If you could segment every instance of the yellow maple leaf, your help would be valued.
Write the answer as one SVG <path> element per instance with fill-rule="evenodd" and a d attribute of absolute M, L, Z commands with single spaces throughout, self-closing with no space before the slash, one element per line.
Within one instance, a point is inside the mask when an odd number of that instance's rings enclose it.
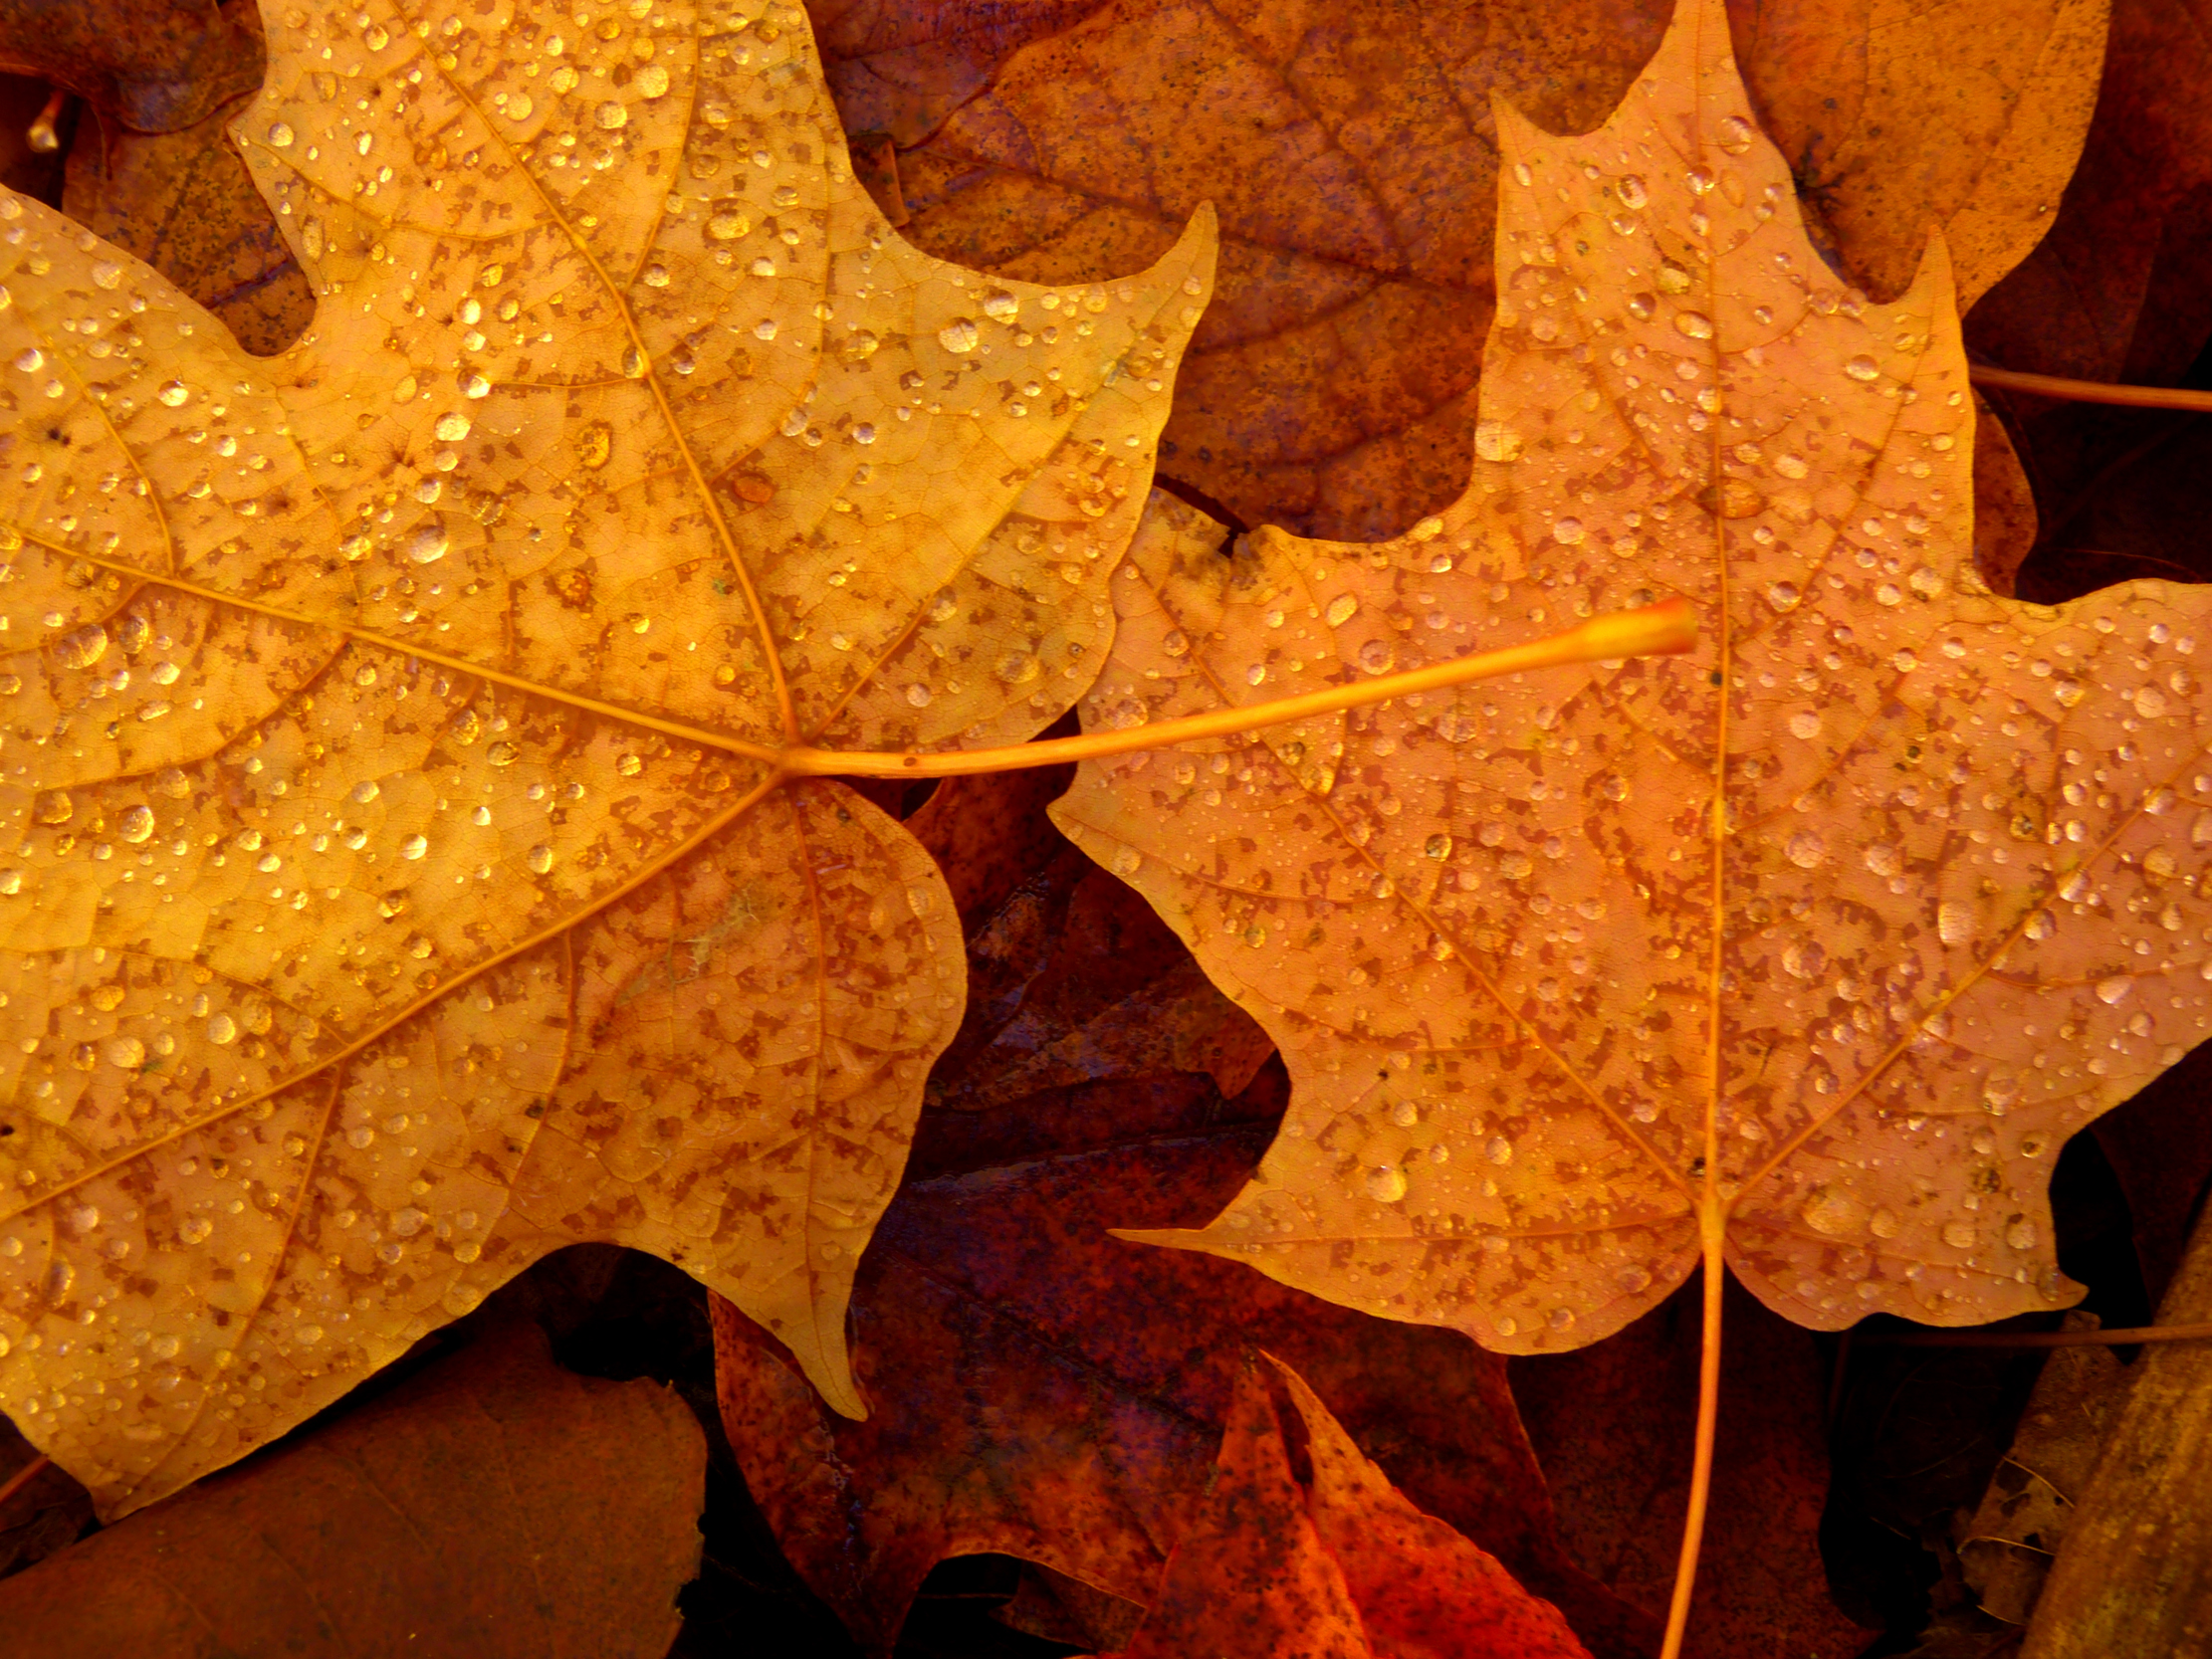
<path fill-rule="evenodd" d="M 903 244 L 854 183 L 800 8 L 776 0 L 492 5 L 438 18 L 375 1 L 271 13 L 269 86 L 234 130 L 319 298 L 315 325 L 291 351 L 258 361 L 159 277 L 35 202 L 0 194 L 0 538 L 6 545 L 0 867 L 0 1405 L 116 1515 L 279 1434 L 552 1249 L 592 1238 L 642 1247 L 683 1266 L 777 1332 L 834 1405 L 858 1412 L 841 1327 L 853 1266 L 898 1177 L 929 1064 L 960 1021 L 963 941 L 942 880 L 918 843 L 840 784 L 791 778 L 791 754 L 1016 743 L 1063 712 L 1096 672 L 1114 625 L 1105 585 L 1140 511 L 1172 374 L 1211 281 L 1211 217 L 1141 278 L 1061 289 L 972 276 Z"/>
<path fill-rule="evenodd" d="M 2082 1294 L 2058 1269 L 2046 1185 L 2062 1141 L 2179 1059 L 2212 1021 L 2211 769 L 2204 764 L 2212 705 L 2196 663 L 2212 590 L 2139 581 L 2052 609 L 1993 596 L 1972 565 L 1973 410 L 1943 245 L 1933 242 L 1910 291 L 1886 304 L 1844 288 L 1805 240 L 1785 162 L 1756 127 L 1732 60 L 1721 0 L 1689 0 L 1620 111 L 1588 137 L 1554 138 L 1501 108 L 1500 311 L 1486 354 L 1474 477 L 1458 503 L 1390 544 L 1350 547 L 1261 531 L 1223 562 L 1209 522 L 1169 513 L 1138 538 L 1114 656 L 1085 707 L 1086 723 L 1124 727 L 1457 657 L 1514 634 L 1672 591 L 1697 608 L 1697 652 L 1445 692 L 1185 751 L 1087 762 L 1055 817 L 1084 848 L 1142 889 L 1286 1055 L 1295 1093 L 1279 1137 L 1249 1185 L 1205 1229 L 1131 1235 L 1228 1255 L 1298 1288 L 1385 1317 L 1448 1325 L 1509 1353 L 1580 1347 L 1652 1309 L 1703 1261 L 1712 1312 L 1723 1259 L 1767 1305 L 1806 1326 L 1839 1330 L 1876 1311 L 1948 1326 L 2063 1306 Z"/>

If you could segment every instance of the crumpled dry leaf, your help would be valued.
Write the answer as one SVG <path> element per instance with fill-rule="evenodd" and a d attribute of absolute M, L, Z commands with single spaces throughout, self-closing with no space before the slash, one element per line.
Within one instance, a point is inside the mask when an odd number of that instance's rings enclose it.
<path fill-rule="evenodd" d="M 575 1376 L 552 1362 L 544 1335 L 527 1324 L 491 1334 L 344 1418 L 169 1504 L 111 1528 L 0 1584 L 0 1623 L 11 1659 L 60 1659 L 139 1653 L 186 1659 L 279 1653 L 314 1659 L 396 1652 L 451 1659 L 661 1659 L 681 1624 L 675 1594 L 698 1570 L 707 1446 L 697 1421 L 676 1394 L 648 1381 L 614 1383 Z"/>
<path fill-rule="evenodd" d="M 1986 1612 L 2013 1624 L 2026 1624 L 2072 1522 L 2073 1512 L 2094 1471 L 2109 1422 L 2125 1399 L 2128 1373 L 2110 1348 L 2086 1345 L 2056 1348 L 2046 1359 L 2010 1447 L 1971 1516 L 1962 1512 L 1958 1552 L 1963 1576 Z M 2098 1330 L 2098 1317 L 2078 1310 L 2065 1315 L 2063 1331 Z"/>
<path fill-rule="evenodd" d="M 786 746 L 945 748 L 1019 739 L 1058 716 L 1095 671 L 1112 624 L 1104 587 L 1141 504 L 1169 376 L 1206 294 L 1208 226 L 1142 279 L 1071 291 L 972 278 L 899 242 L 853 182 L 800 10 L 770 0 L 632 10 L 503 9 L 416 25 L 384 3 L 270 16 L 270 86 L 238 125 L 249 161 L 320 298 L 315 328 L 281 358 L 256 361 L 154 274 L 39 205 L 0 197 L 8 625 L 0 985 L 9 1037 L 0 1082 L 0 1403 L 117 1514 L 277 1435 L 553 1248 L 590 1238 L 647 1248 L 720 1288 L 777 1330 L 831 1400 L 856 1411 L 842 1338 L 851 1269 L 898 1177 L 930 1060 L 958 1025 L 964 975 L 958 921 L 928 854 L 892 820 L 833 782 L 783 783 L 774 760 Z"/>
<path fill-rule="evenodd" d="M 2183 1654 L 2202 1650 L 2212 1633 L 2212 1518 L 2204 1502 L 2207 1472 L 2212 1470 L 2212 1347 L 2200 1341 L 2147 1345 L 2127 1371 L 2123 1396 L 2104 1405 L 2110 1416 L 2087 1483 L 2077 1489 L 2062 1548 L 2036 1603 L 2021 1659 L 2092 1659 L 2127 1652 Z M 2212 1217 L 2200 1216 L 2175 1278 L 2157 1307 L 2157 1324 L 2172 1325 L 2212 1323 Z"/>
<path fill-rule="evenodd" d="M 1471 0 L 1415 7 L 1396 0 L 1201 5 L 1185 0 L 1087 0 L 1006 8 L 913 0 L 901 5 L 814 5 L 847 128 L 891 134 L 909 236 L 940 256 L 1033 280 L 1097 280 L 1156 259 L 1198 200 L 1219 203 L 1225 224 L 1221 290 L 1199 333 L 1162 447 L 1164 469 L 1256 523 L 1355 541 L 1392 536 L 1460 493 L 1471 455 L 1474 387 L 1495 294 L 1491 268 L 1500 143 L 1488 101 L 1498 95 L 1552 131 L 1587 131 L 1613 107 L 1658 44 L 1668 8 L 1659 0 Z M 1801 173 L 1830 247 L 1856 279 L 1885 294 L 1909 280 L 1931 222 L 1945 228 L 1966 303 L 2013 266 L 2042 233 L 2080 149 L 2096 96 L 2106 0 L 1963 0 L 1909 7 L 1892 0 L 1741 0 L 1730 12 L 1757 115 Z"/>
<path fill-rule="evenodd" d="M 1216 1252 L 1373 1314 L 1453 1326 L 1506 1352 L 1575 1347 L 1615 1332 L 1681 1283 L 1709 1237 L 1759 1298 L 1795 1322 L 1835 1330 L 1878 1310 L 1951 1326 L 2075 1301 L 2052 1248 L 2046 1178 L 2061 1141 L 2182 1057 L 2212 1021 L 2203 846 L 2212 838 L 2211 696 L 2196 665 L 2212 592 L 2143 581 L 2051 609 L 1989 596 L 1970 561 L 1973 411 L 1940 243 L 1910 293 L 1886 306 L 1835 286 L 1797 228 L 1787 170 L 1744 104 L 1716 0 L 1688 5 L 1624 109 L 1589 138 L 1553 139 L 1508 115 L 1501 243 L 1505 304 L 1488 349 L 1478 468 L 1464 498 L 1392 544 L 1349 548 L 1262 531 L 1224 562 L 1190 514 L 1168 516 L 1133 551 L 1113 660 L 1084 707 L 1085 724 L 1120 726 L 1451 657 L 1673 589 L 1698 608 L 1693 654 L 1494 684 L 1188 750 L 1087 763 L 1054 817 L 1087 851 L 1145 891 L 1221 986 L 1270 1029 L 1291 1071 L 1294 1104 L 1256 1178 L 1210 1228 L 1146 1238 Z"/>
<path fill-rule="evenodd" d="M 1302 1426 L 1310 1479 L 1295 1475 L 1275 1407 L 1255 1367 L 1246 1366 L 1232 1393 L 1216 1469 L 1162 1572 L 1150 1613 L 1123 1654 L 1100 1659 L 1181 1659 L 1196 1653 L 1239 1659 L 1590 1659 L 1554 1607 L 1524 1590 L 1494 1558 L 1410 1502 L 1359 1449 L 1295 1371 L 1270 1357 Z"/>

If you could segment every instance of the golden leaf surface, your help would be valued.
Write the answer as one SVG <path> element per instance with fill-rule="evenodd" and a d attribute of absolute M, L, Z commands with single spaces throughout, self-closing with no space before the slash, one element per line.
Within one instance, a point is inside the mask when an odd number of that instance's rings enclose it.
<path fill-rule="evenodd" d="M 2212 590 L 2140 581 L 2052 609 L 1991 596 L 1971 563 L 1973 409 L 1941 244 L 1892 304 L 1842 289 L 1801 234 L 1786 164 L 1751 121 L 1718 0 L 1688 0 L 1622 109 L 1589 137 L 1555 138 L 1501 109 L 1500 312 L 1484 359 L 1478 463 L 1466 495 L 1399 540 L 1367 548 L 1258 532 L 1224 560 L 1210 520 L 1165 511 L 1133 547 L 1114 656 L 1084 708 L 1088 724 L 1122 726 L 1445 659 L 1673 591 L 1697 607 L 1694 653 L 1526 676 L 1192 749 L 1087 762 L 1054 816 L 1088 852 L 1139 887 L 1281 1047 L 1295 1085 L 1290 1113 L 1255 1178 L 1207 1229 L 1131 1235 L 1231 1256 L 1296 1287 L 1384 1317 L 1451 1325 L 1504 1352 L 1568 1348 L 1610 1334 L 1671 1292 L 1711 1241 L 1762 1301 L 1800 1324 L 1835 1330 L 1878 1310 L 1950 1326 L 2066 1304 L 2080 1293 L 2057 1269 L 2045 1185 L 2063 1140 L 2182 1056 L 2212 1017 L 2212 768 L 2204 757 L 2212 707 L 2197 666 Z"/>
<path fill-rule="evenodd" d="M 802 11 L 777 0 L 496 6 L 433 17 L 374 0 L 270 13 L 270 81 L 235 133 L 319 299 L 314 327 L 283 356 L 257 360 L 158 276 L 36 203 L 0 195 L 0 525 L 6 526 L 0 887 L 0 1404 L 114 1515 L 276 1436 L 549 1251 L 581 1239 L 636 1245 L 686 1268 L 777 1332 L 833 1404 L 859 1412 L 842 1315 L 855 1261 L 899 1177 L 929 1063 L 958 1027 L 965 985 L 961 932 L 942 878 L 918 842 L 843 786 L 777 769 L 792 747 L 944 748 L 1021 740 L 1072 704 L 1102 662 L 1113 624 L 1106 582 L 1139 515 L 1172 373 L 1212 276 L 1210 221 L 1142 278 L 1064 290 L 973 277 L 901 243 L 853 180 Z"/>

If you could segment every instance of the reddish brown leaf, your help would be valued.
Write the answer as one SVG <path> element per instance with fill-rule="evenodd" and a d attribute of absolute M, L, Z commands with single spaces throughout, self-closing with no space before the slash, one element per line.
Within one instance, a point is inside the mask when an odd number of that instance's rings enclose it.
<path fill-rule="evenodd" d="M 1830 1599 L 1817 1537 L 1830 1478 L 1821 1416 L 1826 1377 L 1813 1341 L 1732 1282 L 1726 1300 L 1727 1359 L 1723 1370 L 1716 1465 L 1688 1652 L 1714 1659 L 1841 1659 L 1865 1646 L 1869 1634 L 1845 1618 Z M 1604 1343 L 1569 1354 L 1512 1360 L 1512 1386 L 1554 1497 L 1563 1539 L 1580 1562 L 1630 1601 L 1664 1610 L 1684 1517 L 1696 1396 L 1699 1320 L 1693 1294 L 1685 1292 Z"/>
<path fill-rule="evenodd" d="M 2212 329 L 2212 288 L 2203 279 L 2212 262 L 2212 39 L 2199 12 L 2164 0 L 2114 0 L 2101 86 L 2080 160 L 2042 244 L 1976 308 L 1966 331 L 1975 352 L 2009 367 L 2092 379 L 2173 383 L 2187 367 Z"/>
<path fill-rule="evenodd" d="M 0 1621 L 10 1659 L 74 1659 L 137 1653 L 175 1659 L 287 1654 L 302 1659 L 399 1653 L 431 1659 L 658 1659 L 678 1631 L 674 1595 L 698 1568 L 706 1448 L 697 1421 L 672 1393 L 651 1383 L 590 1381 L 555 1367 L 534 1326 L 493 1335 L 332 1425 L 117 1524 L 0 1585 Z"/>
<path fill-rule="evenodd" d="M 71 151 L 62 206 L 73 218 L 151 265 L 223 321 L 247 350 L 261 356 L 278 352 L 298 338 L 315 314 L 315 297 L 231 140 L 227 123 L 244 109 L 240 99 L 184 128 L 150 134 L 133 132 L 117 123 L 86 123 Z"/>
<path fill-rule="evenodd" d="M 0 0 L 0 70 L 64 86 L 107 115 L 141 133 L 175 131 L 201 121 L 227 103 L 254 91 L 263 77 L 263 52 L 259 31 L 252 26 L 253 0 Z"/>
<path fill-rule="evenodd" d="M 1562 1605 L 1595 1650 L 1624 1657 L 1649 1651 L 1652 1623 L 1570 1567 L 1553 1538 L 1547 1500 L 1495 1360 L 1451 1334 L 1373 1321 L 1194 1254 L 1148 1250 L 1105 1235 L 1128 1216 L 1200 1218 L 1235 1188 L 1271 1130 L 1282 1074 L 1270 1069 L 1240 1098 L 1225 1101 L 1203 1073 L 1135 1073 L 1152 1059 L 1108 1059 L 1102 1077 L 1003 1101 L 990 1081 L 1021 1052 L 1010 1034 L 1082 1031 L 1127 993 L 1121 974 L 1157 974 L 1158 924 L 1107 905 L 1069 857 L 1034 875 L 971 943 L 972 1018 L 935 1077 L 908 1177 L 861 1268 L 852 1305 L 857 1367 L 872 1415 L 859 1423 L 832 1418 L 776 1346 L 724 1305 L 716 1310 L 725 1420 L 750 1486 L 795 1566 L 867 1645 L 889 1648 L 922 1575 L 941 1557 L 982 1550 L 1020 1555 L 1131 1600 L 1148 1599 L 1186 1502 L 1204 1485 L 1241 1346 L 1256 1342 L 1295 1363 L 1413 1500 L 1502 1558 L 1519 1577 Z"/>
<path fill-rule="evenodd" d="M 1522 1589 L 1495 1559 L 1408 1501 L 1358 1448 L 1293 1369 L 1274 1362 L 1304 1430 L 1310 1481 L 1294 1474 L 1277 1413 L 1258 1371 L 1247 1367 L 1234 1388 L 1215 1475 L 1167 1563 L 1152 1611 L 1122 1659 L 1177 1659 L 1200 1653 L 1233 1659 L 1306 1656 L 1352 1659 L 1588 1659 L 1555 1608 Z"/>
<path fill-rule="evenodd" d="M 1492 308 L 1491 243 L 1498 161 L 1491 97 L 1500 95 L 1553 131 L 1594 127 L 1656 46 L 1669 8 L 1660 0 L 1473 0 L 1416 9 L 1399 0 L 1261 6 L 1166 0 L 1047 0 L 1012 8 L 915 2 L 813 7 L 847 129 L 890 134 L 907 234 L 946 259 L 1027 277 L 1094 281 L 1144 266 L 1195 202 L 1213 199 L 1224 215 L 1220 288 L 1185 367 L 1161 465 L 1252 522 L 1355 540 L 1389 536 L 1456 496 L 1471 456 L 1471 392 Z M 1953 0 L 1903 19 L 1879 0 L 1739 0 L 1730 13 L 1758 111 L 1800 171 L 1826 245 L 1868 286 L 1903 288 L 1931 221 L 1944 227 L 1969 301 L 2031 248 L 2078 152 L 2096 85 L 2103 0 Z"/>

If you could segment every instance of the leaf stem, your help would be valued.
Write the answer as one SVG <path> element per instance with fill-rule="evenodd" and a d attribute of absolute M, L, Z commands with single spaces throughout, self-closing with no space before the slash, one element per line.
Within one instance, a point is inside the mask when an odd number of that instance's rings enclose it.
<path fill-rule="evenodd" d="M 4 1507 L 16 1494 L 26 1488 L 49 1466 L 51 1459 L 42 1453 L 0 1486 L 0 1507 Z"/>
<path fill-rule="evenodd" d="M 1722 1297 L 1726 1282 L 1722 1253 L 1725 1219 L 1717 1210 L 1708 1206 L 1702 1225 L 1702 1325 L 1692 1473 L 1679 1558 L 1659 1659 L 1679 1659 L 1688 1618 L 1709 1499 L 1717 1426 L 1721 1349 Z"/>
<path fill-rule="evenodd" d="M 1165 747 L 1202 738 L 1228 735 L 1471 682 L 1555 666 L 1688 651 L 1696 641 L 1696 624 L 1688 600 L 1677 597 L 1651 606 L 1600 615 L 1567 632 L 1524 644 L 1326 690 L 1148 725 L 1001 747 L 918 754 L 795 747 L 777 757 L 780 770 L 795 775 L 936 777 L 1015 770 Z"/>
<path fill-rule="evenodd" d="M 2182 1325 L 2054 1332 L 1945 1332 L 1940 1330 L 1858 1334 L 1856 1344 L 1863 1347 L 1915 1347 L 2037 1349 L 2084 1346 L 2129 1346 L 2151 1343 L 2212 1340 L 2212 1323 Z"/>
<path fill-rule="evenodd" d="M 1969 378 L 1976 385 L 2072 400 L 2122 406 L 2168 408 L 2212 413 L 2212 392 L 2181 388 L 2111 384 L 1971 364 Z"/>

